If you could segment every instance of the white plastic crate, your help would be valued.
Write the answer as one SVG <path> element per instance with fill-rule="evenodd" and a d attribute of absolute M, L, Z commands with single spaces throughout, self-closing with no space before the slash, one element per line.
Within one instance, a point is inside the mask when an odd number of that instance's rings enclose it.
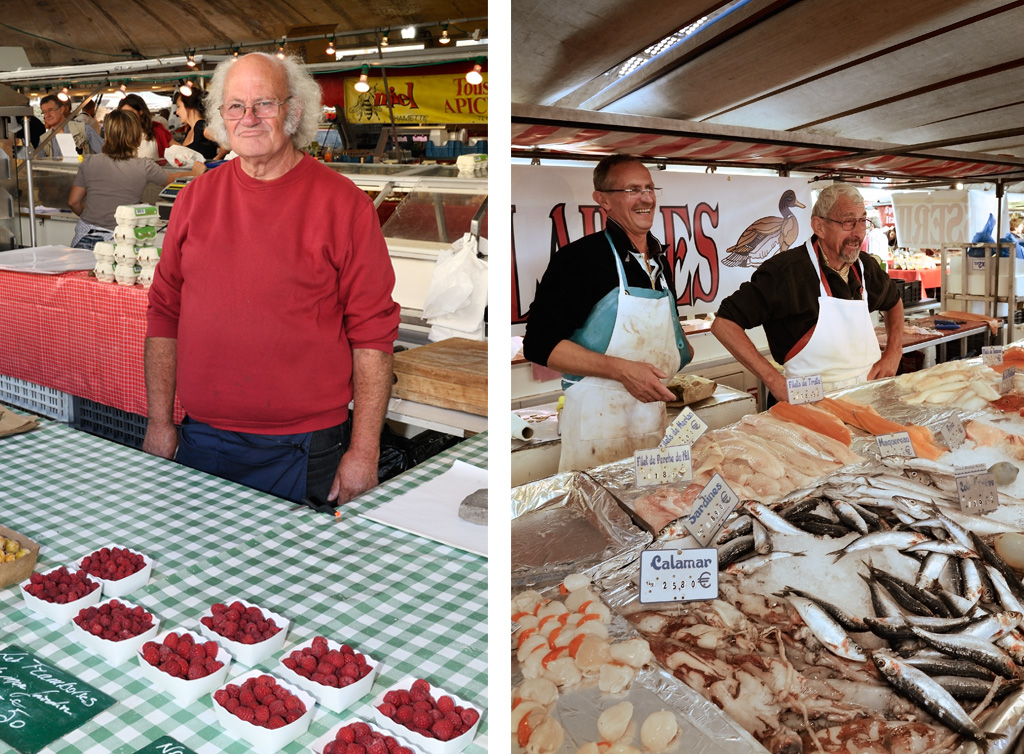
<path fill-rule="evenodd" d="M 69 423 L 73 420 L 73 396 L 58 390 L 37 385 L 27 381 L 0 374 L 0 402 L 46 417 Z"/>

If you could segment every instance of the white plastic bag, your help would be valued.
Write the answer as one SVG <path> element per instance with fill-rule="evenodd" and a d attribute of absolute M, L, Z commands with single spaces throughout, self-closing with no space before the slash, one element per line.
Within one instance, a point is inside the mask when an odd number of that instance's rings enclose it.
<path fill-rule="evenodd" d="M 176 144 L 172 144 L 165 149 L 164 158 L 168 164 L 178 167 L 191 168 L 196 162 L 205 163 L 206 159 L 202 154 L 190 148 Z"/>
<path fill-rule="evenodd" d="M 423 306 L 423 317 L 432 327 L 432 331 L 447 337 L 457 334 L 466 337 L 483 338 L 483 318 L 487 303 L 487 262 L 477 256 L 477 238 L 467 233 L 450 247 L 439 254 Z M 481 248 L 486 244 L 486 239 L 480 239 Z M 431 340 L 442 340 L 431 335 Z"/>

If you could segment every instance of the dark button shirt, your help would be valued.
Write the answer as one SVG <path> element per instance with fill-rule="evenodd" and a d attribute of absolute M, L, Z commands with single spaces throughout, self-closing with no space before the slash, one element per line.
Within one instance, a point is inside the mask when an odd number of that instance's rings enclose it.
<path fill-rule="evenodd" d="M 819 311 L 820 279 L 814 268 L 804 244 L 772 256 L 754 272 L 749 282 L 744 283 L 721 303 L 717 316 L 733 321 L 745 330 L 763 325 L 773 359 L 781 365 L 798 340 L 816 324 Z M 860 256 L 867 287 L 869 311 L 888 311 L 900 301 L 899 290 L 879 264 L 864 252 Z M 834 297 L 847 300 L 860 299 L 862 290 L 857 270 L 851 268 L 846 282 L 828 266 L 819 253 L 819 263 L 825 271 L 828 284 Z"/>
<path fill-rule="evenodd" d="M 551 352 L 560 341 L 567 339 L 583 325 L 593 308 L 609 291 L 618 287 L 618 275 L 608 242 L 603 231 L 583 237 L 555 252 L 539 284 L 529 312 L 524 341 L 524 357 L 532 362 L 546 365 Z M 629 251 L 637 251 L 624 230 L 612 218 L 607 218 L 606 227 L 613 239 L 623 265 L 627 286 L 652 288 L 651 278 L 641 264 Z M 676 300 L 672 280 L 662 245 L 650 232 L 647 237 L 648 249 L 652 250 L 651 261 L 657 265 L 657 288 L 660 289 L 661 275 L 665 276 L 672 300 Z"/>

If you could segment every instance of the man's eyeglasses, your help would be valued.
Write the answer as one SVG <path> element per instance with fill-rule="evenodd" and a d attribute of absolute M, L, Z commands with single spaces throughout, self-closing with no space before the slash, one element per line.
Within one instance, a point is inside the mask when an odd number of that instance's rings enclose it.
<path fill-rule="evenodd" d="M 599 190 L 603 193 L 609 193 L 620 192 L 625 194 L 630 197 L 639 195 L 644 196 L 650 196 L 652 193 L 656 196 L 661 196 L 663 189 L 650 187 L 646 188 L 637 188 L 611 189 Z"/>
<path fill-rule="evenodd" d="M 49 114 L 54 113 L 60 112 L 61 108 L 52 108 L 48 109 L 41 109 L 41 113 L 45 116 Z"/>
<path fill-rule="evenodd" d="M 255 102 L 250 107 L 241 103 L 235 103 L 221 106 L 219 110 L 224 120 L 233 121 L 243 119 L 247 110 L 251 109 L 255 117 L 262 119 L 272 118 L 277 116 L 280 110 L 280 107 L 287 99 L 283 101 L 275 101 L 267 100 Z"/>
<path fill-rule="evenodd" d="M 836 220 L 826 217 L 822 219 L 825 219 L 840 225 L 844 230 L 848 231 L 852 230 L 856 227 L 866 228 L 870 224 L 870 220 L 866 218 L 840 220 Z"/>

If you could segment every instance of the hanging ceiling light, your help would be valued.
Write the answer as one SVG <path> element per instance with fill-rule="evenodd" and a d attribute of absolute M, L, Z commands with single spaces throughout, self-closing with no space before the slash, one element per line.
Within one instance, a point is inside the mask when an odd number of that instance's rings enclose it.
<path fill-rule="evenodd" d="M 381 47 L 387 47 L 389 43 L 389 41 L 388 32 L 385 32 L 382 37 L 380 44 Z"/>
<path fill-rule="evenodd" d="M 363 64 L 358 82 L 354 85 L 354 89 L 358 92 L 363 93 L 369 91 L 370 87 L 368 83 L 368 65 Z"/>
<path fill-rule="evenodd" d="M 118 90 L 118 95 L 119 99 L 123 99 L 128 95 L 126 83 L 123 81 Z"/>
<path fill-rule="evenodd" d="M 482 66 L 483 58 L 477 58 L 472 69 L 465 76 L 467 82 L 472 85 L 479 85 L 483 82 L 482 71 Z"/>
<path fill-rule="evenodd" d="M 70 101 L 70 96 L 69 91 L 67 86 L 63 86 L 57 96 L 60 101 L 65 102 Z"/>
<path fill-rule="evenodd" d="M 233 53 L 233 57 L 238 59 L 239 55 L 239 48 L 236 48 Z"/>
<path fill-rule="evenodd" d="M 185 82 L 180 84 L 179 89 L 181 94 L 187 97 L 191 96 L 193 93 L 193 86 L 191 80 Z"/>
<path fill-rule="evenodd" d="M 196 68 L 196 62 L 194 58 L 194 51 L 193 53 L 189 53 L 187 58 L 186 65 L 191 68 Z"/>
<path fill-rule="evenodd" d="M 401 35 L 402 39 L 414 39 L 416 36 L 416 28 L 413 26 L 408 26 L 401 29 Z"/>
<path fill-rule="evenodd" d="M 330 56 L 336 55 L 336 51 L 334 45 L 334 38 L 332 37 L 327 46 L 325 53 Z"/>
<path fill-rule="evenodd" d="M 285 58 L 284 39 L 279 46 L 276 56 L 278 59 L 282 60 Z"/>
<path fill-rule="evenodd" d="M 441 44 L 449 44 L 451 40 L 448 34 L 448 23 L 444 23 L 442 26 L 442 32 L 440 37 L 438 41 Z"/>

